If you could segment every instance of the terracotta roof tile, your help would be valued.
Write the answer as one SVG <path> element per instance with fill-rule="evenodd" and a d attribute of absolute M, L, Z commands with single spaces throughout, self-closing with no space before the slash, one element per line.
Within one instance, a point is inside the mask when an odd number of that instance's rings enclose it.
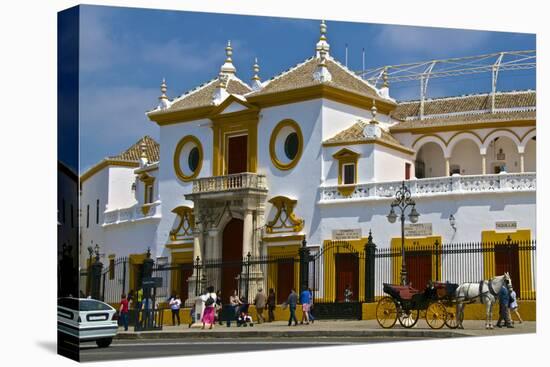
<path fill-rule="evenodd" d="M 145 142 L 146 148 L 146 155 L 149 162 L 156 162 L 160 160 L 159 148 L 159 144 L 155 140 L 149 136 L 145 136 L 123 152 L 115 156 L 111 156 L 107 158 L 108 160 L 123 161 L 134 161 L 139 162 L 141 155 L 141 146 L 142 142 Z"/>
<path fill-rule="evenodd" d="M 174 110 L 181 110 L 207 106 L 212 105 L 212 97 L 217 86 L 218 78 L 216 78 L 192 90 L 177 98 L 175 98 L 173 103 L 167 111 Z M 227 92 L 231 94 L 243 95 L 250 92 L 252 90 L 245 83 L 236 78 L 232 78 L 228 81 Z"/>
<path fill-rule="evenodd" d="M 477 95 L 473 95 L 454 97 L 449 97 L 425 100 L 424 105 L 424 117 L 428 119 L 430 115 L 436 115 L 458 113 L 464 113 L 474 111 L 483 111 L 490 110 L 491 106 L 491 98 L 489 94 L 481 94 Z M 536 91 L 522 91 L 520 92 L 505 92 L 497 93 L 495 97 L 495 109 L 508 109 L 524 107 L 536 107 Z M 400 103 L 392 113 L 392 117 L 402 120 L 409 119 L 413 119 L 419 116 L 420 106 L 420 101 L 413 101 Z"/>
<path fill-rule="evenodd" d="M 358 120 L 355 124 L 348 128 L 340 132 L 331 138 L 325 141 L 324 143 L 344 143 L 359 142 L 364 141 L 366 142 L 374 140 L 373 138 L 368 138 L 364 136 L 363 131 L 365 127 L 369 124 L 362 120 Z M 402 145 L 399 141 L 388 132 L 382 129 L 382 135 L 379 139 L 385 142 L 402 147 L 408 149 Z"/>
<path fill-rule="evenodd" d="M 317 58 L 312 57 L 267 81 L 262 89 L 248 94 L 247 97 L 256 96 L 280 92 L 307 87 L 320 84 L 320 82 L 315 80 L 313 76 L 318 63 Z M 332 76 L 332 80 L 324 84 L 355 93 L 370 97 L 383 98 L 377 93 L 376 89 L 344 66 L 329 56 L 326 62 L 327 68 Z"/>

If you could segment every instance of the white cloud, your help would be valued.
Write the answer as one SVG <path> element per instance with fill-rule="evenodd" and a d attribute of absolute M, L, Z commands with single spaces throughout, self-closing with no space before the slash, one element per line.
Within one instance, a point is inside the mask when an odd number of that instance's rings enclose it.
<path fill-rule="evenodd" d="M 490 39 L 490 32 L 450 29 L 413 27 L 388 25 L 384 25 L 376 37 L 376 43 L 381 47 L 396 51 L 407 52 L 415 54 L 420 54 L 428 56 L 442 56 L 476 49 Z"/>
<path fill-rule="evenodd" d="M 158 127 L 145 116 L 146 109 L 152 108 L 159 94 L 158 88 L 120 87 L 89 87 L 81 90 L 80 95 L 80 107 L 81 165 L 86 166 L 93 165 L 103 158 L 110 155 L 116 155 L 137 141 L 141 136 L 148 135 L 158 138 Z"/>

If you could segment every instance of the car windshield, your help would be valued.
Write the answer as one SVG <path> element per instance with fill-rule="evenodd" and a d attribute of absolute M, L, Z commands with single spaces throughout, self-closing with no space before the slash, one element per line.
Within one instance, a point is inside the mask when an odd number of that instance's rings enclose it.
<path fill-rule="evenodd" d="M 87 311 L 107 311 L 113 309 L 109 305 L 99 301 L 95 300 L 87 299 L 67 298 L 59 298 L 58 301 L 58 306 L 60 306 L 74 310 Z"/>

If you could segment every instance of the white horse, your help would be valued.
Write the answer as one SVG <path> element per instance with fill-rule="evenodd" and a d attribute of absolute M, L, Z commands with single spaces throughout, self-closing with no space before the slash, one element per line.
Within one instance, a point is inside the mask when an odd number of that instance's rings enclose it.
<path fill-rule="evenodd" d="M 503 275 L 497 276 L 489 280 L 483 280 L 478 283 L 463 283 L 456 290 L 455 295 L 457 303 L 456 310 L 456 315 L 459 328 L 463 329 L 464 308 L 466 303 L 483 303 L 486 307 L 486 329 L 493 329 L 492 318 L 492 307 L 498 299 L 498 295 L 503 286 L 510 288 L 512 286 L 509 274 L 507 272 Z"/>

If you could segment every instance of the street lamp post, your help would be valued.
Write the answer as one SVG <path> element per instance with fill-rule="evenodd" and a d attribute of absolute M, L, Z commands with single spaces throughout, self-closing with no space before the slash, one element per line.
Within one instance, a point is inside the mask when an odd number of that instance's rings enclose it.
<path fill-rule="evenodd" d="M 401 256 L 402 260 L 400 276 L 401 281 L 401 285 L 408 285 L 405 255 L 405 232 L 404 228 L 405 220 L 405 212 L 408 207 L 412 207 L 409 214 L 409 219 L 411 223 L 417 223 L 419 215 L 415 208 L 416 203 L 411 197 L 411 193 L 403 180 L 401 188 L 395 193 L 395 199 L 392 203 L 390 212 L 387 217 L 388 221 L 391 223 L 395 223 L 397 216 L 395 209 L 396 208 L 400 209 L 401 231 Z"/>

